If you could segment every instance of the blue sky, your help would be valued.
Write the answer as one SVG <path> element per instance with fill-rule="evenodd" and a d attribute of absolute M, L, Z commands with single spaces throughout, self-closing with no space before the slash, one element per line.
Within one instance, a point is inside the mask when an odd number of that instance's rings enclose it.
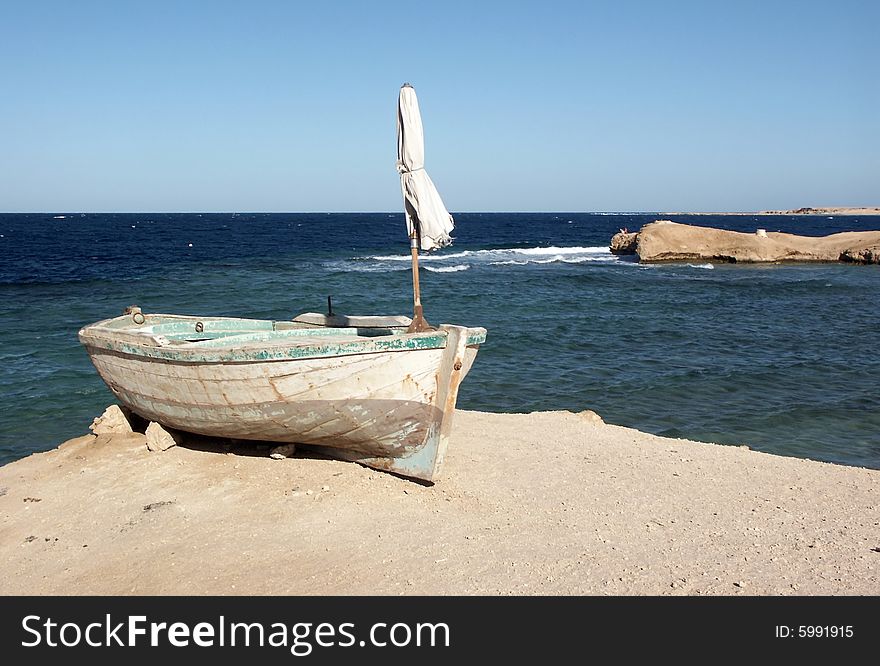
<path fill-rule="evenodd" d="M 402 208 L 396 170 L 396 93 L 405 80 L 417 87 L 425 127 L 427 168 L 451 211 L 595 211 L 750 210 L 827 205 L 880 205 L 880 3 L 873 0 L 825 2 L 478 2 L 170 2 L 0 2 L 0 211 L 395 211 Z"/>

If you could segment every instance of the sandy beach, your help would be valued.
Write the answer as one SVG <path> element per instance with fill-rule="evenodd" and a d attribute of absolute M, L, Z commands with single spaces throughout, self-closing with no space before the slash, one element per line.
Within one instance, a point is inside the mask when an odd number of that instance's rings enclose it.
<path fill-rule="evenodd" d="M 298 452 L 296 457 L 273 461 L 257 447 L 177 446 L 162 452 L 148 452 L 142 434 L 85 436 L 0 468 L 1 594 L 81 594 L 537 595 L 875 595 L 880 593 L 880 512 L 877 508 L 880 472 L 765 454 L 747 449 L 663 438 L 604 423 L 587 413 L 496 414 L 458 411 L 442 479 L 432 487 L 349 463 Z"/>

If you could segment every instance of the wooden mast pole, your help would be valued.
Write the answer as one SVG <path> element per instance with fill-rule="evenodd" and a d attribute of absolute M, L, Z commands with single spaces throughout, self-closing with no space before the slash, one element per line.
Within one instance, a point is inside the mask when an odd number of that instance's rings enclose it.
<path fill-rule="evenodd" d="M 419 252 L 417 234 L 413 233 L 411 237 L 412 276 L 414 303 L 414 312 L 412 322 L 407 331 L 410 333 L 431 330 L 430 326 L 423 316 L 423 310 L 420 297 L 419 275 L 418 256 Z"/>

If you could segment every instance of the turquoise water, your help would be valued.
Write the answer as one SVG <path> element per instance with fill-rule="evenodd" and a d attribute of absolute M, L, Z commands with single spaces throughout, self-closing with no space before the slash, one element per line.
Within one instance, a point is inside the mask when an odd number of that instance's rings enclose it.
<path fill-rule="evenodd" d="M 641 265 L 607 252 L 609 237 L 621 227 L 636 229 L 657 215 L 456 213 L 455 245 L 423 259 L 422 295 L 429 322 L 485 326 L 490 334 L 460 392 L 459 408 L 502 412 L 594 409 L 609 422 L 660 434 L 728 444 L 746 444 L 763 451 L 880 469 L 880 313 L 877 306 L 880 268 L 838 264 L 759 266 L 695 264 Z M 8 462 L 85 432 L 90 421 L 113 399 L 75 338 L 79 328 L 137 303 L 144 311 L 286 319 L 305 311 L 324 311 L 329 293 L 337 311 L 352 314 L 411 314 L 411 289 L 407 247 L 401 214 L 136 214 L 126 215 L 53 213 L 42 215 L 0 215 L 0 462 Z M 677 221 L 751 231 L 758 227 L 814 235 L 875 227 L 872 218 L 704 216 L 672 216 Z"/>

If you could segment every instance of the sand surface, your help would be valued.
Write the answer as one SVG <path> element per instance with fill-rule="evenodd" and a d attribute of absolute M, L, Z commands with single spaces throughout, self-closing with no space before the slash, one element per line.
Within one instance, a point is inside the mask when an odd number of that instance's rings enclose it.
<path fill-rule="evenodd" d="M 248 449 L 202 450 L 178 446 L 163 452 L 148 452 L 141 435 L 84 437 L 0 468 L 0 594 L 244 594 L 733 595 L 878 595 L 880 556 L 880 472 L 776 456 L 738 448 L 657 437 L 564 412 L 506 415 L 459 411 L 441 481 L 430 487 L 354 464 L 305 455 L 276 461 Z"/>

